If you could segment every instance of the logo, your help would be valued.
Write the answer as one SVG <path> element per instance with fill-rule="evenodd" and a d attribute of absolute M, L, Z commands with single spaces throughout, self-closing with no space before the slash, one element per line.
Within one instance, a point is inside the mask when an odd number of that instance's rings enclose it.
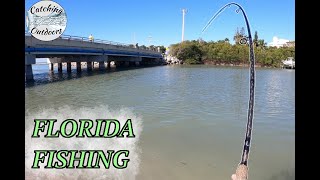
<path fill-rule="evenodd" d="M 45 41 L 51 41 L 60 37 L 65 30 L 66 29 L 67 19 L 65 11 L 58 3 L 48 0 L 44 0 L 38 2 L 31 6 L 31 7 L 27 12 L 26 21 L 26 25 L 29 33 L 34 37 L 40 40 Z"/>

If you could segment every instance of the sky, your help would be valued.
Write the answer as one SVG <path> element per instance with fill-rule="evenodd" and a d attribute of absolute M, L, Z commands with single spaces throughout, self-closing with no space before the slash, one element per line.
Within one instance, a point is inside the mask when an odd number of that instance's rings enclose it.
<path fill-rule="evenodd" d="M 185 18 L 185 27 L 184 40 L 196 40 L 200 38 L 206 41 L 215 41 L 229 38 L 231 43 L 237 28 L 246 27 L 244 19 L 242 15 L 235 12 L 237 8 L 234 6 L 227 9 L 216 19 L 204 33 L 200 32 L 214 14 L 223 6 L 230 2 L 236 2 L 240 4 L 247 14 L 250 25 L 252 36 L 254 36 L 254 31 L 258 32 L 259 39 L 263 39 L 268 43 L 272 42 L 275 36 L 280 39 L 295 40 L 295 0 L 236 0 L 232 1 L 224 0 L 127 0 L 53 0 L 64 8 L 67 16 L 67 27 L 63 34 L 70 35 L 88 37 L 91 33 L 95 39 L 100 39 L 130 44 L 148 45 L 161 45 L 168 46 L 172 44 L 181 42 L 182 30 L 182 9 L 186 7 L 187 11 Z M 25 9 L 26 11 L 35 3 L 40 0 L 25 0 Z"/>

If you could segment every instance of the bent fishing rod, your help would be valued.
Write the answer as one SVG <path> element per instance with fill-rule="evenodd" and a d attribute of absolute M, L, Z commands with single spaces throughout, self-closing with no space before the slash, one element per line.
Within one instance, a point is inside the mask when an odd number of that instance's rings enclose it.
<path fill-rule="evenodd" d="M 252 37 L 249 24 L 248 19 L 243 8 L 238 4 L 234 2 L 231 2 L 222 7 L 209 21 L 205 27 L 203 28 L 202 33 L 211 25 L 212 21 L 228 7 L 232 5 L 238 6 L 237 7 L 236 13 L 240 13 L 238 12 L 241 11 L 245 21 L 247 27 L 248 35 L 247 39 L 245 38 L 241 39 L 240 42 L 242 44 L 249 44 L 249 52 L 250 70 L 249 68 L 250 75 L 249 90 L 250 90 L 249 94 L 248 117 L 246 126 L 246 130 L 244 144 L 241 157 L 241 160 L 236 171 L 236 178 L 239 180 L 244 180 L 248 179 L 248 163 L 249 153 L 252 136 L 252 125 L 253 119 L 254 101 L 255 79 L 255 60 Z M 248 38 L 248 43 L 247 41 Z"/>

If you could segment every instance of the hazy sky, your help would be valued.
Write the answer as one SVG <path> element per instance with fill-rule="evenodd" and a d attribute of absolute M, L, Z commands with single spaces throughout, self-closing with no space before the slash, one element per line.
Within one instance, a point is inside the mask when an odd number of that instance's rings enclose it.
<path fill-rule="evenodd" d="M 64 34 L 68 35 L 83 36 L 88 37 L 91 33 L 97 39 L 101 39 L 125 43 L 136 43 L 148 45 L 151 44 L 167 46 L 181 41 L 182 21 L 182 8 L 188 9 L 185 19 L 185 40 L 191 40 L 201 38 L 207 41 L 211 40 L 215 41 L 227 38 L 232 40 L 237 27 L 245 27 L 245 23 L 241 14 L 235 13 L 236 7 L 232 7 L 224 11 L 211 25 L 204 34 L 200 34 L 202 29 L 214 14 L 218 10 L 228 2 L 236 2 L 243 6 L 247 14 L 251 27 L 252 35 L 254 35 L 254 31 L 258 31 L 259 38 L 263 39 L 267 42 L 272 42 L 274 35 L 282 39 L 295 40 L 295 0 L 240 0 L 236 1 L 218 0 L 118 0 L 54 0 L 58 3 L 65 9 L 67 16 L 67 27 Z M 40 0 L 26 0 L 25 8 L 27 10 L 35 3 Z"/>

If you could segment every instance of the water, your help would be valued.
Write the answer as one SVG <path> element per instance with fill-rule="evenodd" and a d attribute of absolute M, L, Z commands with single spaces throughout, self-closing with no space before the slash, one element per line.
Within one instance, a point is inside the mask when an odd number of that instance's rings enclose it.
<path fill-rule="evenodd" d="M 102 105 L 108 105 L 110 109 L 115 111 L 120 108 L 129 108 L 143 120 L 143 128 L 138 145 L 141 151 L 139 167 L 136 179 L 148 180 L 177 179 L 229 179 L 240 160 L 244 140 L 248 101 L 249 73 L 247 68 L 205 66 L 206 65 L 182 66 L 165 66 L 119 71 L 111 71 L 107 73 L 96 73 L 92 76 L 84 72 L 80 75 L 73 74 L 69 75 L 60 75 L 47 73 L 48 66 L 37 65 L 33 67 L 37 73 L 35 76 L 36 80 L 34 84 L 26 87 L 26 112 L 35 113 L 41 108 L 58 108 L 65 105 L 75 109 L 80 108 L 92 108 Z M 295 179 L 294 171 L 295 167 L 295 70 L 257 68 L 256 73 L 256 89 L 252 145 L 249 160 L 249 178 L 263 180 L 287 180 Z"/>

